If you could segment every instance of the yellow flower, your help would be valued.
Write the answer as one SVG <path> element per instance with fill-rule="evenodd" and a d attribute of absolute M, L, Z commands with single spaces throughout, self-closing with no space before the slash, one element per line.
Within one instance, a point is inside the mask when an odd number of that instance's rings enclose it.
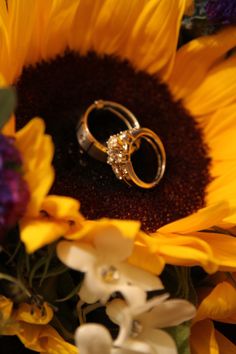
<path fill-rule="evenodd" d="M 65 341 L 49 323 L 53 316 L 53 310 L 45 302 L 40 309 L 35 305 L 31 305 L 24 303 L 20 304 L 17 309 L 13 310 L 13 304 L 10 300 L 3 296 L 0 296 L 0 307 L 1 319 L 4 318 L 4 324 L 1 329 L 1 335 L 16 335 L 27 348 L 41 353 L 56 354 L 68 354 L 77 353 L 77 348 Z"/>
<path fill-rule="evenodd" d="M 172 95 L 174 103 L 182 107 L 178 119 L 187 112 L 197 128 L 201 127 L 202 139 L 202 148 L 211 160 L 208 164 L 209 171 L 201 170 L 204 175 L 211 174 L 203 190 L 203 200 L 198 204 L 200 182 L 194 182 L 189 188 L 190 195 L 181 203 L 174 197 L 177 189 L 182 195 L 187 188 L 181 184 L 181 176 L 178 184 L 166 193 L 166 199 L 162 203 L 165 222 L 155 228 L 156 232 L 141 233 L 137 236 L 136 253 L 130 262 L 140 263 L 140 255 L 145 255 L 141 265 L 151 270 L 153 265 L 147 254 L 158 259 L 160 272 L 165 263 L 190 266 L 201 265 L 210 273 L 220 269 L 235 269 L 236 250 L 234 238 L 227 235 L 219 235 L 212 233 L 196 232 L 217 225 L 232 226 L 236 220 L 236 199 L 234 195 L 236 188 L 235 148 L 234 139 L 236 134 L 235 119 L 235 56 L 227 56 L 228 51 L 236 45 L 236 28 L 229 28 L 215 35 L 199 38 L 176 50 L 182 16 L 190 8 L 191 2 L 186 0 L 116 1 L 111 0 L 97 1 L 88 0 L 84 1 L 72 0 L 68 2 L 57 1 L 11 0 L 6 3 L 2 0 L 0 9 L 1 29 L 0 65 L 3 75 L 9 83 L 21 82 L 22 70 L 29 65 L 34 65 L 43 61 L 51 62 L 58 54 L 62 58 L 66 49 L 77 52 L 82 60 L 92 50 L 100 59 L 107 55 L 129 61 L 136 70 L 142 70 L 163 82 Z M 63 235 L 67 237 L 78 234 L 83 226 L 83 219 L 76 211 L 78 204 L 70 199 L 63 208 L 65 200 L 55 197 L 41 198 L 29 206 L 29 212 L 21 224 L 21 237 L 28 251 L 32 252 Z M 100 198 L 109 201 L 106 212 L 120 213 L 129 203 L 129 210 L 125 218 L 136 219 L 145 211 L 138 205 L 148 194 L 152 206 L 152 190 L 130 203 L 126 198 L 124 203 L 112 204 L 113 197 L 117 199 L 120 191 L 107 198 Z M 193 141 L 186 133 L 180 143 L 185 154 L 179 162 L 183 176 L 190 180 L 192 170 L 197 163 L 188 165 L 185 161 L 185 156 Z M 97 195 L 89 186 L 84 193 L 82 184 L 76 186 L 76 174 L 73 180 L 73 187 L 85 198 L 89 192 L 91 197 Z M 40 196 L 44 195 L 49 188 L 50 176 L 44 176 L 43 191 Z M 152 212 L 142 218 L 156 219 L 158 213 L 154 208 Z M 109 72 L 100 80 L 104 86 L 110 77 Z M 62 174 L 60 187 L 68 176 L 70 172 Z M 136 102 L 138 106 L 150 101 L 149 109 L 152 101 L 146 97 L 143 102 Z M 171 135 L 175 126 L 170 121 L 168 134 Z M 163 105 L 167 112 L 170 107 L 158 101 L 158 105 Z M 137 192 L 133 189 L 127 194 L 131 197 Z M 155 190 L 165 190 L 161 183 Z M 62 83 L 64 74 L 58 69 Z M 101 177 L 97 175 L 93 188 Z M 88 208 L 88 200 L 86 205 L 80 200 L 82 206 Z M 30 183 L 38 185 L 31 177 Z M 99 211 L 100 205 L 98 201 L 95 205 Z M 173 205 L 171 214 L 167 207 Z M 46 82 L 43 91 L 48 92 Z M 85 105 L 93 99 L 88 97 Z M 94 213 L 94 204 L 89 212 Z M 55 101 L 52 110 L 57 109 Z M 169 151 L 174 151 L 175 147 L 171 146 Z M 25 101 L 30 102 L 31 94 Z M 76 77 L 74 81 L 79 81 L 81 77 Z M 68 120 L 71 113 L 68 107 Z M 51 212 L 56 210 L 55 217 Z M 176 216 L 172 215 L 176 208 Z M 195 203 L 195 209 L 190 206 Z M 70 191 L 70 195 L 77 197 Z"/>
<path fill-rule="evenodd" d="M 228 282 L 225 281 L 220 283 L 211 291 L 205 296 L 199 306 L 191 331 L 191 344 L 192 354 L 234 354 L 236 351 L 236 346 L 232 343 L 217 330 L 214 327 L 213 320 L 226 323 L 236 324 L 236 289 Z"/>
<path fill-rule="evenodd" d="M 27 183 L 30 193 L 30 200 L 28 204 L 26 212 L 20 223 L 21 233 L 21 239 L 25 244 L 28 252 L 32 252 L 41 247 L 54 241 L 62 235 L 72 234 L 80 228 L 80 222 L 83 218 L 79 213 L 79 203 L 75 200 L 71 198 L 56 196 L 51 195 L 47 196 L 48 192 L 52 185 L 54 178 L 54 171 L 52 166 L 52 162 L 54 150 L 51 137 L 45 133 L 45 125 L 42 119 L 38 118 L 33 119 L 23 128 L 15 133 L 14 120 L 14 116 L 4 127 L 3 134 L 14 136 L 15 140 L 15 144 L 21 154 L 23 162 L 23 171 L 24 179 Z M 35 237 L 32 239 L 32 234 Z"/>

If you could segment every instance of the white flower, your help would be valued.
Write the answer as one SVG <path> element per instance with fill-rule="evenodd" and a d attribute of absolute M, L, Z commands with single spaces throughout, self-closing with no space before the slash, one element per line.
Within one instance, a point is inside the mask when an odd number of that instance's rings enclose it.
<path fill-rule="evenodd" d="M 124 348 L 131 351 L 148 354 L 177 354 L 177 351 L 175 343 L 170 335 L 166 332 L 159 329 L 175 326 L 194 317 L 196 311 L 194 306 L 186 300 L 178 299 L 167 299 L 169 295 L 165 294 L 154 298 L 148 301 L 144 304 L 140 306 L 128 306 L 123 300 L 117 299 L 108 304 L 106 311 L 111 320 L 120 326 L 119 334 L 114 343 L 115 346 Z"/>
<path fill-rule="evenodd" d="M 112 338 L 108 330 L 103 326 L 99 324 L 90 323 L 82 325 L 76 330 L 75 335 L 75 342 L 79 350 L 79 354 L 139 354 L 145 352 L 140 350 L 140 346 L 136 351 L 135 349 L 131 350 L 127 348 L 118 347 L 113 344 Z M 154 354 L 154 353 L 147 351 L 146 353 Z M 145 344 L 141 348 L 144 350 Z"/>
<path fill-rule="evenodd" d="M 104 327 L 102 325 L 90 323 L 91 324 L 86 324 L 82 325 L 76 330 L 75 335 L 75 342 L 79 350 L 79 354 L 110 354 L 112 347 L 112 339 L 110 334 L 108 330 Z"/>
<path fill-rule="evenodd" d="M 69 241 L 63 241 L 58 244 L 57 251 L 57 255 L 61 261 L 71 268 L 86 273 L 79 293 L 80 299 L 88 303 L 93 303 L 99 300 L 103 303 L 106 303 L 112 293 L 117 292 L 121 292 L 128 304 L 136 306 L 143 304 L 146 299 L 146 291 L 161 289 L 163 288 L 162 284 L 159 278 L 143 270 L 131 265 L 127 261 L 128 257 L 132 254 L 133 246 L 133 239 L 124 237 L 119 229 L 113 225 L 109 225 L 104 229 L 98 230 L 90 243 L 83 243 L 79 241 L 67 242 Z"/>

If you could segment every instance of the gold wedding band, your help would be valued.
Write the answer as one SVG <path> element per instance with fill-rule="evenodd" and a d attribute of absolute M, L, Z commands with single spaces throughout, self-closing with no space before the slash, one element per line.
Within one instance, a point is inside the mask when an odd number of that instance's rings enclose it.
<path fill-rule="evenodd" d="M 124 181 L 129 185 L 133 184 L 141 188 L 148 189 L 155 187 L 160 181 L 163 176 L 165 170 L 166 164 L 166 156 L 164 147 L 159 137 L 151 130 L 147 128 L 141 128 L 139 129 L 133 129 L 120 132 L 119 134 L 113 135 L 108 139 L 107 144 L 107 155 L 108 153 L 107 163 L 110 164 L 117 178 Z M 133 166 L 131 159 L 132 153 L 136 150 L 132 147 L 140 143 L 140 139 L 144 139 L 150 144 L 154 151 L 156 155 L 157 159 L 157 164 L 155 174 L 155 176 L 151 182 L 146 182 L 140 179 L 136 173 Z"/>
<path fill-rule="evenodd" d="M 139 122 L 132 112 L 122 105 L 112 101 L 98 100 L 91 104 L 82 116 L 77 127 L 77 138 L 80 145 L 84 151 L 94 158 L 101 161 L 106 162 L 107 160 L 107 149 L 106 145 L 101 143 L 92 135 L 90 131 L 88 122 L 89 116 L 93 110 L 102 110 L 111 112 L 124 122 L 129 130 L 134 128 L 136 129 L 140 128 Z"/>

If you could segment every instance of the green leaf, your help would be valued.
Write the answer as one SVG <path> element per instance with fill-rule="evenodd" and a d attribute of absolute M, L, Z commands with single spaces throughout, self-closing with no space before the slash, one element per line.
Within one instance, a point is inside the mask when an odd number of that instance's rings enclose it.
<path fill-rule="evenodd" d="M 190 323 L 188 322 L 185 323 L 175 327 L 168 328 L 167 331 L 173 338 L 175 341 L 177 346 L 178 352 L 178 353 L 183 354 L 191 354 L 189 343 L 190 329 Z"/>
<path fill-rule="evenodd" d="M 0 91 L 0 130 L 8 120 L 13 112 L 16 106 L 16 94 L 14 89 L 10 87 L 6 87 L 8 88 L 1 88 Z"/>

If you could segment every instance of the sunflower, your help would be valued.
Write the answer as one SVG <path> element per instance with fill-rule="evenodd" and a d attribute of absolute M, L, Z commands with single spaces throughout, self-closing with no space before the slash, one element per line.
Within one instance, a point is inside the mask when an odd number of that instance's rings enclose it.
<path fill-rule="evenodd" d="M 236 44 L 236 28 L 229 28 L 215 35 L 199 38 L 176 50 L 181 18 L 190 5 L 190 1 L 133 1 L 128 5 L 122 2 L 116 3 L 112 1 L 96 2 L 54 2 L 15 1 L 1 2 L 1 70 L 8 83 L 16 85 L 19 99 L 16 121 L 19 128 L 33 116 L 42 115 L 46 124 L 46 131 L 52 135 L 55 146 L 54 166 L 56 170 L 56 179 L 51 191 L 56 194 L 72 197 L 80 201 L 82 214 L 88 219 L 97 219 L 103 217 L 140 220 L 146 234 L 142 236 L 142 243 L 149 247 L 150 237 L 145 235 L 152 233 L 152 253 L 161 250 L 159 255 L 169 263 L 189 265 L 201 264 L 209 271 L 214 271 L 220 266 L 224 269 L 235 268 L 234 240 L 231 236 L 195 232 L 223 223 L 228 226 L 235 223 L 235 172 L 234 119 L 235 57 L 226 55 Z M 80 114 L 94 99 L 101 98 L 118 101 L 128 107 L 139 119 L 141 124 L 155 130 L 164 143 L 167 154 L 167 169 L 165 177 L 159 187 L 149 191 L 128 188 L 115 179 L 108 166 L 87 157 L 80 150 L 76 141 L 75 128 Z M 31 216 L 22 228 L 22 238 L 30 249 L 28 235 L 39 230 L 40 223 Z M 41 229 L 37 239 L 52 234 L 47 230 Z M 30 250 L 33 251 L 47 242 L 43 241 Z M 232 247 L 224 247 L 224 253 L 218 250 L 227 243 Z M 144 94 L 143 87 L 149 94 L 148 100 Z M 48 244 L 54 237 L 48 236 Z"/>
<path fill-rule="evenodd" d="M 198 232 L 215 226 L 229 228 L 235 224 L 236 218 L 234 192 L 236 188 L 235 148 L 234 139 L 236 135 L 235 118 L 235 83 L 236 59 L 230 50 L 236 46 L 236 29 L 230 27 L 214 35 L 196 39 L 176 50 L 181 22 L 184 13 L 190 8 L 191 2 L 186 0 L 98 1 L 58 1 L 11 0 L 0 2 L 1 34 L 0 61 L 1 72 L 8 84 L 16 85 L 19 100 L 16 115 L 16 124 L 19 129 L 34 116 L 43 116 L 47 133 L 52 135 L 55 147 L 54 167 L 57 175 L 50 191 L 57 196 L 43 206 L 44 214 L 30 214 L 21 222 L 21 237 L 30 253 L 62 235 L 71 238 L 82 230 L 86 223 L 78 212 L 78 199 L 85 219 L 115 218 L 140 220 L 143 230 L 137 235 L 136 252 L 131 262 L 140 264 L 139 254 L 146 255 L 143 267 L 150 268 L 147 256 L 150 252 L 158 258 L 161 272 L 165 263 L 188 266 L 201 265 L 209 273 L 219 270 L 235 271 L 236 263 L 236 239 L 227 233 Z M 127 187 L 117 180 L 108 166 L 92 159 L 81 151 L 76 140 L 76 126 L 81 113 L 95 100 L 100 98 L 120 102 L 137 116 L 141 124 L 155 131 L 164 143 L 167 155 L 167 169 L 163 180 L 158 187 L 149 191 Z M 62 199 L 67 197 L 71 198 L 67 209 Z M 53 211 L 56 215 L 50 220 Z M 31 236 L 36 235 L 33 243 Z"/>

